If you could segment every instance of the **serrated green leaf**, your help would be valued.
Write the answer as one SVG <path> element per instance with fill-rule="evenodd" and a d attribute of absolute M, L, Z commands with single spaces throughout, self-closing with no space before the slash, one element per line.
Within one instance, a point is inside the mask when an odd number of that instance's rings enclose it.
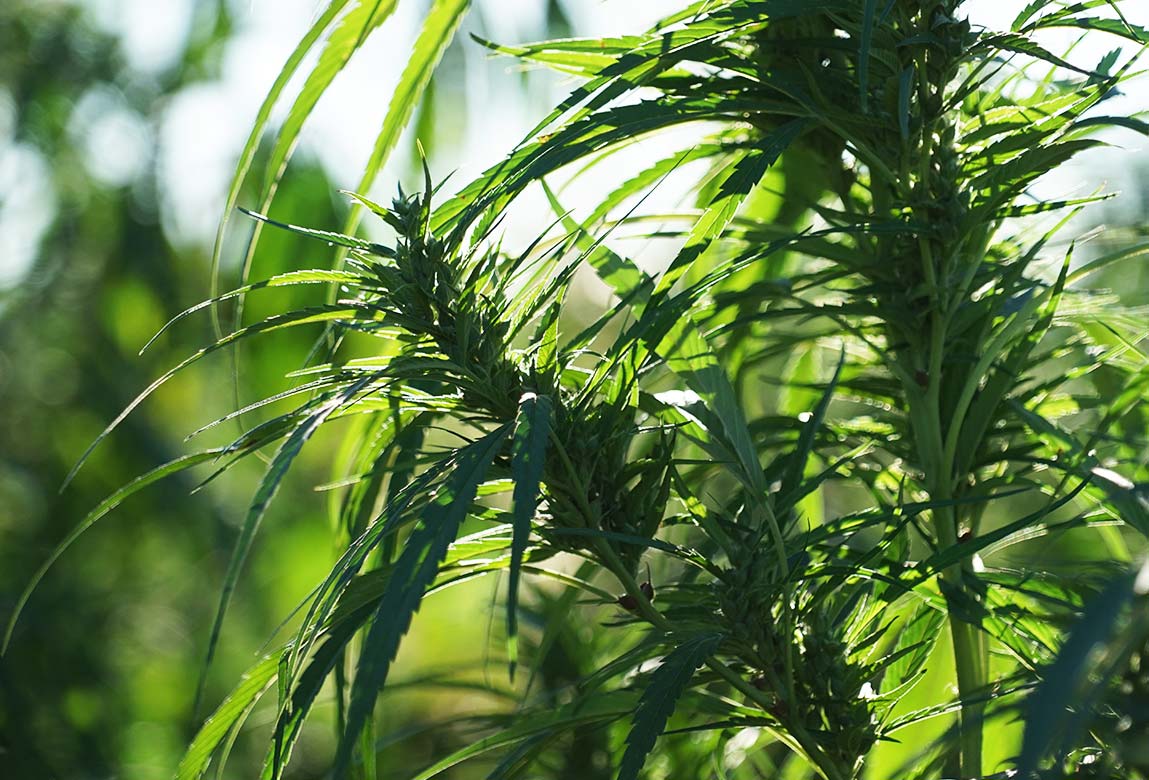
<path fill-rule="evenodd" d="M 328 418 L 372 381 L 370 376 L 332 394 L 298 423 L 278 450 L 261 481 L 242 524 L 226 571 L 222 590 L 209 638 L 196 698 L 197 705 L 201 698 L 228 608 L 242 569 L 266 511 L 288 470 L 306 442 L 324 423 Z"/>
<path fill-rule="evenodd" d="M 1044 674 L 1044 681 L 1032 695 L 1027 705 L 1022 747 L 1018 768 L 1020 776 L 1029 776 L 1062 740 L 1069 716 L 1068 709 L 1082 698 L 1085 686 L 1104 684 L 1104 680 L 1091 679 L 1092 656 L 1097 648 L 1109 641 L 1119 618 L 1134 596 L 1134 582 L 1131 576 L 1117 579 L 1095 598 L 1074 627 L 1052 666 Z"/>
<path fill-rule="evenodd" d="M 245 672 L 240 682 L 201 727 L 182 758 L 176 773 L 177 780 L 198 780 L 207 769 L 212 755 L 230 730 L 243 721 L 262 695 L 275 682 L 280 660 L 279 654 L 274 654 L 263 659 Z"/>
<path fill-rule="evenodd" d="M 942 633 L 942 627 L 946 618 L 946 611 L 924 600 L 914 610 L 899 631 L 897 641 L 890 651 L 891 656 L 901 654 L 887 669 L 882 685 L 883 695 L 899 689 L 910 682 L 919 674 Z"/>
<path fill-rule="evenodd" d="M 309 659 L 307 665 L 295 680 L 293 689 L 280 692 L 280 711 L 261 775 L 261 780 L 280 780 L 290 760 L 293 749 L 302 731 L 303 725 L 327 679 L 337 664 L 342 659 L 345 648 L 360 627 L 360 622 L 349 621 L 334 627 Z M 281 689 L 285 686 L 286 675 L 281 671 L 279 678 Z"/>
<path fill-rule="evenodd" d="M 1074 72 L 1093 77 L 1102 75 L 1090 70 L 1082 68 L 1062 58 L 1057 56 L 1026 36 L 1010 33 L 1000 33 L 982 37 L 978 43 L 978 47 L 983 46 L 993 49 L 1020 53 Z"/>
<path fill-rule="evenodd" d="M 507 637 L 511 680 L 517 663 L 517 614 L 519 581 L 523 556 L 528 545 L 532 522 L 536 513 L 540 484 L 542 479 L 550 430 L 551 402 L 550 397 L 527 393 L 521 398 L 514 431 L 511 452 L 511 469 L 514 485 L 512 512 L 513 537 L 507 597 Z"/>
<path fill-rule="evenodd" d="M 663 661 L 650 677 L 637 706 L 626 742 L 626 747 L 617 776 L 618 780 L 636 780 L 648 755 L 665 728 L 678 700 L 688 687 L 695 672 L 718 647 L 722 640 L 722 635 L 704 635 L 681 642 Z"/>
<path fill-rule="evenodd" d="M 704 143 L 671 154 L 644 169 L 624 182 L 600 200 L 585 223 L 592 227 L 605 218 L 628 198 L 661 182 L 669 173 L 690 162 L 716 156 L 722 151 L 721 145 Z"/>
<path fill-rule="evenodd" d="M 829 406 L 834 396 L 845 360 L 844 349 L 832 377 L 814 410 L 804 422 L 796 447 L 789 455 L 790 460 L 782 480 L 780 494 L 784 497 L 797 493 L 805 473 L 806 466 L 814 450 L 816 435 L 823 426 Z"/>
<path fill-rule="evenodd" d="M 206 356 L 228 345 L 253 335 L 282 328 L 324 322 L 353 316 L 364 311 L 366 307 L 361 302 L 345 301 L 341 303 L 302 308 L 280 315 L 275 315 L 255 324 L 242 328 L 223 337 L 212 344 L 199 350 L 156 379 L 115 417 L 87 448 L 65 478 L 64 486 L 68 485 L 97 447 L 145 400 L 174 376 Z"/>
<path fill-rule="evenodd" d="M 286 272 L 245 286 L 206 300 L 186 309 L 165 323 L 145 344 L 140 351 L 140 355 L 162 335 L 181 320 L 194 313 L 220 302 L 258 290 L 288 286 L 312 284 L 359 284 L 364 280 L 357 274 L 349 272 L 323 269 L 307 269 L 298 271 Z"/>
<path fill-rule="evenodd" d="M 664 295 L 684 276 L 728 226 L 747 197 L 782 154 L 801 134 L 807 127 L 806 120 L 798 119 L 786 123 L 757 141 L 756 146 L 729 168 L 717 192 L 689 233 L 685 244 L 658 280 L 654 295 Z"/>
<path fill-rule="evenodd" d="M 240 207 L 241 212 L 263 224 L 268 224 L 281 229 L 335 246 L 358 250 L 386 257 L 393 257 L 394 253 L 390 248 L 342 233 L 314 229 L 282 222 L 270 218 L 262 214 Z"/>
<path fill-rule="evenodd" d="M 270 123 L 272 112 L 286 88 L 311 50 L 340 14 L 350 0 L 329 0 L 323 11 L 303 36 L 277 75 L 273 84 L 260 106 L 243 148 L 229 187 L 222 218 L 218 228 L 212 252 L 211 269 L 212 296 L 218 295 L 219 269 L 222 258 L 223 246 L 231 213 L 235 209 L 244 183 L 251 168 L 264 133 Z"/>
<path fill-rule="evenodd" d="M 643 40 L 638 36 L 611 37 L 551 40 L 537 43 L 518 45 L 497 44 L 473 34 L 471 38 L 481 45 L 493 51 L 527 61 L 540 63 L 559 71 L 587 77 L 598 75 L 603 69 L 617 63 L 620 56 L 636 48 Z"/>
<path fill-rule="evenodd" d="M 532 712 L 523 716 L 515 725 L 489 737 L 477 740 L 437 762 L 416 776 L 412 780 L 430 780 L 451 768 L 475 756 L 534 737 L 561 732 L 572 727 L 614 720 L 625 716 L 630 710 L 630 703 L 634 697 L 628 692 L 612 692 L 605 695 L 592 697 L 586 701 L 580 701 L 554 712 Z"/>
<path fill-rule="evenodd" d="M 373 146 L 371 154 L 356 189 L 358 193 L 369 193 L 379 172 L 388 160 L 411 116 L 427 88 L 436 67 L 454 38 L 454 34 L 470 5 L 470 0 L 436 0 L 424 18 L 423 25 L 397 86 L 391 97 L 387 112 Z M 361 212 L 360 204 L 355 204 L 347 216 L 342 233 L 353 234 L 359 223 Z M 432 193 L 428 192 L 424 196 L 429 198 Z"/>
<path fill-rule="evenodd" d="M 454 471 L 438 496 L 422 512 L 420 525 L 407 540 L 393 570 L 363 645 L 353 684 L 346 725 L 337 750 L 333 774 L 339 780 L 346 776 L 352 757 L 352 750 L 374 706 L 376 697 L 384 684 L 401 640 L 421 602 L 424 594 L 438 573 L 439 567 L 469 510 L 487 470 L 507 437 L 508 427 L 503 426 L 461 450 L 456 459 Z"/>
<path fill-rule="evenodd" d="M 1142 45 L 1149 44 L 1149 29 L 1138 25 L 1132 25 L 1121 19 L 1060 15 L 1049 21 L 1038 19 L 1029 29 L 1074 28 L 1108 33 Z"/>
<path fill-rule="evenodd" d="M 308 74 L 300 91 L 294 100 L 277 133 L 267 162 L 257 212 L 266 213 L 270 207 L 303 127 L 320 99 L 334 80 L 374 31 L 383 24 L 397 6 L 398 0 L 355 0 L 354 4 L 339 20 L 331 31 L 313 68 Z M 245 282 L 258 242 L 259 232 L 258 227 L 251 240 L 241 271 L 241 282 Z M 347 4 L 345 0 L 335 3 L 341 7 Z"/>

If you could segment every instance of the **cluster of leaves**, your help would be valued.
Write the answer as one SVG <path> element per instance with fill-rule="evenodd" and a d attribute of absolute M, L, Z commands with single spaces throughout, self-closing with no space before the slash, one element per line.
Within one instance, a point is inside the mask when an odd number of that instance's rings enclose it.
<path fill-rule="evenodd" d="M 265 777 L 279 777 L 327 679 L 334 679 L 339 735 L 334 776 L 373 776 L 376 752 L 372 712 L 412 618 L 427 595 L 460 581 L 507 572 L 506 661 L 513 676 L 522 653 L 547 689 L 525 694 L 517 712 L 419 776 L 427 779 L 470 757 L 505 747 L 490 777 L 570 776 L 577 759 L 602 757 L 580 771 L 636 778 L 672 719 L 700 739 L 670 752 L 675 774 L 761 772 L 754 759 L 722 757 L 724 743 L 744 733 L 781 746 L 795 776 L 858 778 L 875 743 L 922 719 L 958 711 L 958 726 L 919 755 L 912 776 L 982 776 L 983 735 L 991 719 L 1012 716 L 1060 647 L 1060 633 L 1107 571 L 1103 564 L 1083 577 L 1012 566 L 1007 551 L 1037 538 L 1095 529 L 1127 557 L 1115 521 L 1149 532 L 1137 452 L 1146 374 L 1135 318 L 1083 284 L 1090 274 L 1144 249 L 1125 250 L 1073 267 L 1071 250 L 1049 262 L 1059 228 L 1034 219 L 1093 201 L 1028 202 L 1032 182 L 1099 142 L 1099 128 L 1149 129 L 1137 119 L 1095 112 L 1134 68 L 1120 50 L 1085 68 L 1044 50 L 1034 36 L 1067 25 L 1146 43 L 1147 31 L 1094 13 L 1115 3 L 1030 4 L 1006 33 L 971 28 L 955 0 L 731 0 L 695 3 L 642 35 L 492 48 L 583 77 L 583 83 L 503 161 L 436 207 L 433 183 L 384 207 L 356 195 L 394 234 L 383 242 L 289 225 L 280 226 L 341 247 L 344 268 L 287 273 L 222 296 L 231 299 L 265 287 L 317 283 L 339 289 L 329 301 L 238 328 L 188 361 L 269 330 L 322 323 L 321 356 L 293 390 L 260 403 L 303 397 L 296 408 L 248 430 L 232 444 L 159 469 L 144 482 L 197 461 L 237 458 L 279 443 L 243 526 L 221 603 L 220 619 L 267 505 L 303 444 L 331 420 L 352 420 L 335 511 L 347 542 L 342 556 L 305 604 L 295 639 L 259 663 L 205 724 L 179 772 L 195 779 L 268 689 L 278 693 Z M 520 589 L 540 577 L 588 592 L 620 617 L 566 652 L 587 655 L 561 687 L 547 674 L 563 614 L 519 648 Z M 608 191 L 583 220 L 566 210 L 545 180 L 580 163 L 585 177 L 618 151 L 679 125 L 704 135 Z M 900 712 L 948 622 L 959 698 L 938 690 L 927 707 Z M 504 249 L 500 226 L 533 186 L 552 203 L 556 220 L 523 249 Z M 617 305 L 573 330 L 564 314 L 576 271 L 589 268 L 612 290 Z M 698 162 L 706 172 L 692 184 L 696 210 L 644 216 L 643 198 Z M 676 239 L 678 249 L 659 273 L 649 273 L 613 246 L 629 234 Z M 762 382 L 780 378 L 785 392 L 764 398 Z M 621 584 L 622 597 L 602 588 L 602 575 Z M 1036 772 L 1045 752 L 1020 761 Z M 444 420 L 461 445 L 439 437 Z M 525 611 L 554 597 L 536 592 Z"/>
<path fill-rule="evenodd" d="M 1027 773 L 1038 769 L 1046 755 L 1052 757 L 1052 765 L 1037 774 L 1041 777 L 1144 778 L 1149 770 L 1143 745 L 1148 722 L 1146 716 L 1146 657 L 1149 626 L 1145 617 L 1145 597 L 1149 583 L 1149 569 L 1143 565 L 1139 572 L 1117 577 L 1089 604 L 1046 674 L 1049 680 L 1026 704 L 1026 737 L 1020 765 Z"/>

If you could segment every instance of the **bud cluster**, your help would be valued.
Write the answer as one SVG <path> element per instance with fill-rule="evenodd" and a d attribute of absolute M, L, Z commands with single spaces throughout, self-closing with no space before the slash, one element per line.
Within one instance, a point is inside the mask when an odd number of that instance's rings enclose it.
<path fill-rule="evenodd" d="M 735 563 L 718 585 L 718 598 L 727 631 L 753 669 L 750 678 L 755 687 L 771 693 L 775 702 L 770 714 L 789 732 L 804 732 L 848 776 L 853 776 L 859 756 L 865 755 L 877 738 L 877 724 L 872 701 L 865 693 L 876 672 L 858 661 L 845 639 L 848 616 L 831 616 L 834 600 L 811 586 L 809 580 L 779 576 L 778 568 L 767 560 L 767 551 L 758 545 L 741 561 Z"/>

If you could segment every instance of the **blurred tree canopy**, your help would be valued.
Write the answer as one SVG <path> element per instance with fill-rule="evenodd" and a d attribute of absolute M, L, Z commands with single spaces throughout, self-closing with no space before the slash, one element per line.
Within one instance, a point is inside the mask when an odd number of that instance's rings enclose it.
<path fill-rule="evenodd" d="M 227 50 L 242 20 L 241 4 L 208 0 L 173 5 L 191 15 L 185 40 L 159 67 L 144 68 L 127 56 L 120 31 L 108 28 L 107 18 L 130 5 L 94 3 L 9 0 L 0 4 L 0 317 L 0 439 L 0 612 L 6 621 L 26 584 L 56 545 L 104 498 L 135 477 L 187 451 L 183 439 L 189 431 L 236 408 L 232 366 L 226 355 L 172 384 L 128 419 L 63 492 L 59 489 L 84 448 L 153 378 L 210 340 L 209 320 L 199 318 L 165 335 L 141 358 L 136 353 L 172 314 L 209 296 L 210 247 L 173 238 L 163 191 L 162 125 L 175 98 L 220 78 Z M 198 724 L 192 705 L 216 601 L 241 508 L 248 502 L 254 468 L 194 491 L 197 481 L 184 473 L 135 496 L 64 555 L 37 589 L 0 663 L 0 773 L 6 778 L 151 778 L 170 775 Z M 325 569 L 332 546 L 322 496 L 309 489 L 329 476 L 323 455 L 304 458 L 299 479 L 273 513 L 280 533 L 253 555 L 250 584 L 240 588 L 205 695 L 215 702 Z M 302 153 L 295 161 L 275 203 L 278 218 L 310 224 L 339 224 L 345 204 L 316 158 Z M 298 333 L 242 358 L 243 398 L 261 397 L 277 390 L 273 379 L 301 366 L 315 333 Z M 465 62 L 455 47 L 445 61 L 444 81 L 413 123 L 424 143 L 457 140 L 463 118 L 458 85 Z M 312 245 L 278 232 L 262 242 L 256 266 L 315 253 Z M 548 35 L 571 30 L 561 3 L 540 3 L 540 19 Z M 262 758 L 255 740 L 249 757 L 237 746 L 234 767 L 252 766 Z M 243 121 L 223 116 L 201 116 L 202 124 Z M 320 773 L 302 760 L 298 776 Z M 235 428 L 213 433 L 222 444 Z"/>
<path fill-rule="evenodd" d="M 17 0 L 0 5 L 0 197 L 0 223 L 24 238 L 24 260 L 9 253 L 4 263 L 27 262 L 27 268 L 6 268 L 7 287 L 0 304 L 0 463 L 0 590 L 5 614 L 47 552 L 105 495 L 119 485 L 178 452 L 185 422 L 203 406 L 228 403 L 190 382 L 138 416 L 67 492 L 57 492 L 77 453 L 159 367 L 195 346 L 204 333 L 190 329 L 163 343 L 154 357 L 140 361 L 133 354 L 171 312 L 207 290 L 202 250 L 179 251 L 165 236 L 157 191 L 157 124 L 168 97 L 218 74 L 222 45 L 233 28 L 224 2 L 198 4 L 184 51 L 162 72 L 148 73 L 129 68 L 116 36 L 94 24 L 88 11 L 76 5 Z M 218 549 L 228 533 L 218 496 L 187 497 L 194 484 L 183 479 L 148 492 L 66 558 L 35 596 L 34 606 L 0 668 L 0 760 L 6 777 L 152 777 L 169 771 L 191 728 L 190 694 L 199 662 L 205 605 L 193 595 L 218 576 Z M 247 602 L 248 621 L 258 633 L 270 627 L 276 606 Z M 307 207 L 331 210 L 326 183 L 317 173 L 299 195 L 321 198 Z M 28 224 L 43 222 L 42 236 L 29 235 Z"/>

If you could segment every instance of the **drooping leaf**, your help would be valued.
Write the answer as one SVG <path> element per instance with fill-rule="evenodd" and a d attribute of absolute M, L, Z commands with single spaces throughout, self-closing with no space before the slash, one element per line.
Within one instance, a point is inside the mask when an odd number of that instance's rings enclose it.
<path fill-rule="evenodd" d="M 196 698 L 197 706 L 202 697 L 208 674 L 232 596 L 262 520 L 284 477 L 305 443 L 323 424 L 333 414 L 357 395 L 372 379 L 368 376 L 334 393 L 302 420 L 283 443 L 270 464 L 257 490 L 243 522 L 228 565 L 221 594 L 209 638 Z"/>
<path fill-rule="evenodd" d="M 314 66 L 308 74 L 300 91 L 294 100 L 277 132 L 268 158 L 260 191 L 257 213 L 267 213 L 273 201 L 283 175 L 304 126 L 320 99 L 338 75 L 376 29 L 382 25 L 395 9 L 399 0 L 354 0 L 352 7 L 334 24 Z M 260 227 L 258 223 L 249 244 L 240 273 L 240 283 L 245 285 L 259 240 Z M 238 176 L 232 187 L 237 194 L 244 177 Z M 339 0 L 330 5 L 347 6 L 346 0 Z M 237 311 L 237 325 L 242 311 L 241 306 Z"/>
<path fill-rule="evenodd" d="M 455 31 L 469 7 L 471 0 L 437 0 L 425 16 L 422 28 L 395 90 L 392 94 L 388 109 L 356 189 L 357 193 L 368 193 L 398 142 L 401 134 L 428 86 L 435 68 L 453 39 Z M 354 204 L 346 219 L 342 233 L 350 235 L 355 233 L 361 213 L 361 204 Z"/>
<path fill-rule="evenodd" d="M 278 74 L 271 88 L 261 104 L 246 140 L 229 187 L 225 205 L 212 252 L 212 297 L 218 295 L 219 268 L 231 213 L 236 207 L 243 186 L 255 158 L 261 139 L 270 122 L 272 112 L 287 86 L 295 75 L 304 60 L 323 34 L 328 30 L 350 0 L 330 0 L 323 11 L 301 39 Z"/>
<path fill-rule="evenodd" d="M 680 642 L 666 657 L 652 675 L 640 698 L 626 742 L 626 748 L 618 772 L 618 780 L 636 780 L 648 755 L 665 728 L 679 698 L 688 687 L 695 672 L 718 647 L 722 640 L 722 635 L 703 635 Z"/>
<path fill-rule="evenodd" d="M 477 740 L 440 760 L 413 778 L 413 780 L 431 780 L 468 759 L 516 743 L 546 735 L 556 735 L 574 727 L 615 720 L 628 714 L 634 696 L 628 692 L 612 692 L 605 695 L 578 702 L 554 712 L 540 712 L 527 714 L 508 728 L 491 736 Z"/>
<path fill-rule="evenodd" d="M 795 449 L 790 455 L 790 462 L 783 477 L 780 493 L 784 498 L 798 491 L 809 459 L 814 450 L 816 436 L 826 420 L 827 411 L 835 393 L 845 360 L 844 350 L 834 373 L 814 411 L 810 413 L 805 421 Z"/>
<path fill-rule="evenodd" d="M 261 289 L 310 284 L 343 284 L 354 285 L 363 281 L 359 274 L 322 269 L 309 269 L 297 271 L 286 272 L 206 300 L 186 309 L 165 323 L 145 344 L 140 351 L 140 355 L 173 326 L 188 316 L 220 302 Z"/>
<path fill-rule="evenodd" d="M 0 646 L 0 656 L 6 652 L 17 623 L 23 610 L 36 587 L 59 557 L 87 530 L 125 500 L 142 489 L 168 476 L 187 470 L 201 463 L 212 461 L 220 456 L 222 449 L 215 448 L 179 457 L 136 478 L 100 502 L 53 550 L 37 570 L 17 600 L 5 629 L 3 642 Z"/>
<path fill-rule="evenodd" d="M 199 780 L 207 770 L 212 755 L 230 730 L 245 718 L 260 697 L 274 682 L 279 666 L 279 654 L 274 654 L 262 659 L 245 673 L 240 682 L 201 727 L 182 758 L 176 773 L 177 780 Z"/>
<path fill-rule="evenodd" d="M 1045 672 L 1043 682 L 1031 696 L 1027 706 L 1022 748 L 1018 766 L 1019 775 L 1026 776 L 1036 771 L 1052 750 L 1068 736 L 1065 731 L 1070 719 L 1069 708 L 1087 698 L 1085 687 L 1105 684 L 1105 679 L 1092 675 L 1092 657 L 1096 650 L 1110 640 L 1118 620 L 1136 594 L 1145 592 L 1146 572 L 1145 568 L 1137 578 L 1131 576 L 1118 578 L 1096 597 L 1077 622 L 1054 662 Z"/>
<path fill-rule="evenodd" d="M 510 674 L 513 679 L 517 658 L 517 614 L 519 582 L 523 557 L 528 544 L 531 527 L 536 511 L 540 484 L 543 475 L 548 439 L 550 433 L 551 401 L 549 397 L 528 393 L 521 399 L 512 442 L 511 467 L 514 486 L 512 517 L 513 538 L 507 597 L 507 634 Z"/>
<path fill-rule="evenodd" d="M 206 356 L 240 340 L 262 333 L 284 328 L 323 322 L 345 318 L 351 318 L 365 310 L 364 304 L 354 301 L 344 301 L 336 304 L 308 307 L 269 317 L 259 322 L 228 334 L 206 347 L 202 348 L 163 374 L 132 400 L 105 428 L 88 447 L 77 461 L 64 480 L 65 487 L 69 484 L 98 446 L 145 400 L 174 376 Z"/>
<path fill-rule="evenodd" d="M 402 637 L 406 633 L 427 589 L 438 572 L 440 563 L 470 510 L 471 504 L 490 464 L 503 444 L 509 428 L 503 426 L 464 448 L 456 456 L 454 472 L 434 501 L 423 511 L 418 528 L 407 540 L 393 570 L 365 640 L 356 670 L 346 725 L 336 756 L 334 774 L 337 779 L 345 778 L 351 761 L 353 748 L 374 706 L 376 697 L 385 682 Z"/>

